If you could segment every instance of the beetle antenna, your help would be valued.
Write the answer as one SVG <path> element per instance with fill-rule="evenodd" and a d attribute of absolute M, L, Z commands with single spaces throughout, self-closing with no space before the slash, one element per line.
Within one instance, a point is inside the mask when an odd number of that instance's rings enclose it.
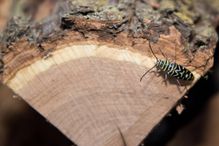
<path fill-rule="evenodd" d="M 154 65 L 154 66 L 145 72 L 140 79 L 140 83 L 141 82 L 144 76 L 153 69 L 156 65 Z"/>
<path fill-rule="evenodd" d="M 156 59 L 157 61 L 158 59 L 153 51 L 150 41 L 149 42 L 149 47 L 153 55 Z"/>

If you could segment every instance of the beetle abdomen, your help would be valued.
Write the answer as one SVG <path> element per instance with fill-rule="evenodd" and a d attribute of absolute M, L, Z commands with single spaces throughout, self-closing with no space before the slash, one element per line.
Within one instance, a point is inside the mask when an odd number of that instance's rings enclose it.
<path fill-rule="evenodd" d="M 157 68 L 168 74 L 169 76 L 174 77 L 178 79 L 184 80 L 191 81 L 194 79 L 194 76 L 191 71 L 190 71 L 181 65 L 174 63 L 172 63 L 167 60 L 161 60 L 159 59 L 156 64 Z"/>

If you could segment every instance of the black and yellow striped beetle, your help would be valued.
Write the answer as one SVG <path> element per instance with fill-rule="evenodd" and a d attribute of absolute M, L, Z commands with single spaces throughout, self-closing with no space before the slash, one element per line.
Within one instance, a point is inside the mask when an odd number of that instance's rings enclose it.
<path fill-rule="evenodd" d="M 143 78 L 143 77 L 155 67 L 159 70 L 164 72 L 165 74 L 166 79 L 167 77 L 167 75 L 171 77 L 172 77 L 176 78 L 179 85 L 181 84 L 179 82 L 178 79 L 181 80 L 186 81 L 190 81 L 194 80 L 194 76 L 192 72 L 186 68 L 181 65 L 178 64 L 174 62 L 174 63 L 171 62 L 166 59 L 167 60 L 164 60 L 158 59 L 153 51 L 149 40 L 149 47 L 153 55 L 156 59 L 156 62 L 154 66 L 150 69 L 144 73 L 140 79 L 140 82 Z"/>

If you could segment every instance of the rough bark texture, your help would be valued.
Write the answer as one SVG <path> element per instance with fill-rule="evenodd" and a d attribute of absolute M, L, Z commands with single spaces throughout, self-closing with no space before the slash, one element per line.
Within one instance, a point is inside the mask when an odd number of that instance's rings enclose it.
<path fill-rule="evenodd" d="M 20 0 L 17 3 L 11 18 L 1 35 L 1 54 L 0 59 L 1 81 L 10 87 L 72 140 L 80 146 L 93 145 L 123 145 L 122 138 L 124 137 L 126 144 L 131 146 L 138 145 L 151 130 L 168 112 L 186 92 L 185 86 L 189 89 L 212 65 L 213 49 L 217 40 L 216 32 L 214 30 L 214 26 L 210 20 L 212 14 L 202 10 L 207 5 L 196 1 L 179 1 L 163 0 L 159 2 L 151 0 L 140 0 L 118 1 L 114 0 L 84 1 L 79 0 L 59 1 L 55 3 L 44 1 L 42 6 L 38 4 L 42 2 Z M 152 42 L 153 50 L 158 58 L 175 61 L 193 71 L 196 79 L 193 83 L 178 85 L 174 78 L 163 84 L 164 78 L 153 73 L 148 73 L 143 81 L 139 82 L 141 75 L 153 66 L 156 61 L 148 46 L 148 41 Z M 35 5 L 32 9 L 24 9 L 30 5 Z"/>

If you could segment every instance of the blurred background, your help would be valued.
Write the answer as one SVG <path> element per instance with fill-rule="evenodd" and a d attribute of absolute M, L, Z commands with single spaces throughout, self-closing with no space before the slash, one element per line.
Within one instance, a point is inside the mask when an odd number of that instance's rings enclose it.
<path fill-rule="evenodd" d="M 181 115 L 173 114 L 177 111 L 173 110 L 171 111 L 173 116 L 164 118 L 159 125 L 159 126 L 154 129 L 149 136 L 145 139 L 144 144 L 150 146 L 218 146 L 219 144 L 219 58 L 219 42 L 215 52 L 214 64 L 213 68 L 208 72 L 206 76 L 199 81 L 189 92 L 188 94 L 190 98 L 182 101 L 186 109 Z M 12 92 L 9 88 L 1 84 L 0 85 L 0 146 L 71 146 L 75 144 L 72 142 L 38 113 L 19 97 Z M 37 22 L 42 20 L 52 13 L 58 0 L 0 0 L 0 32 L 3 32 L 11 15 L 18 16 L 25 15 L 27 19 L 32 19 Z M 217 22 L 219 17 L 214 17 Z M 219 25 L 217 29 L 218 34 L 219 32 Z"/>

